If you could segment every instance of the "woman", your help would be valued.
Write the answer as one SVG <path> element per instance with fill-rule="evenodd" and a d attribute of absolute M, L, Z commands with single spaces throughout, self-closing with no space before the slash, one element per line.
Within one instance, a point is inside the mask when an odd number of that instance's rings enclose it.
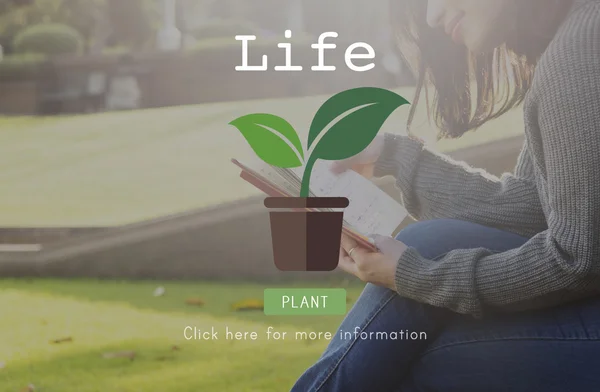
<path fill-rule="evenodd" d="M 408 210 L 419 222 L 402 231 L 396 239 L 380 242 L 380 249 L 395 247 L 397 252 L 371 253 L 343 236 L 339 267 L 369 283 L 321 358 L 298 381 L 293 391 L 546 391 L 600 391 L 600 229 L 600 0 L 392 0 L 398 9 L 397 16 L 405 43 L 415 44 L 415 56 L 420 76 L 419 90 L 429 83 L 436 93 L 431 110 L 443 136 L 457 137 L 499 116 L 523 102 L 526 139 L 514 173 L 496 178 L 426 150 L 419 141 L 406 136 L 382 135 L 360 155 L 336 164 L 338 170 L 354 169 L 370 177 L 394 176 Z M 405 331 L 404 338 L 383 339 L 384 333 Z M 426 333 L 427 339 L 409 337 L 411 332 Z"/>

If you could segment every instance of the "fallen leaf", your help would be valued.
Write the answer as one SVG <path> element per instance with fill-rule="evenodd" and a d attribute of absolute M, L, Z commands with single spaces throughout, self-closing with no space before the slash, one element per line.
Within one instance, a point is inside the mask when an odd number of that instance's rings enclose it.
<path fill-rule="evenodd" d="M 262 300 L 254 299 L 246 299 L 248 300 L 243 300 L 233 304 L 231 308 L 235 311 L 241 311 L 264 310 L 264 303 Z"/>
<path fill-rule="evenodd" d="M 133 361 L 136 356 L 136 352 L 134 351 L 122 351 L 120 352 L 108 352 L 103 354 L 103 358 L 106 359 L 123 358 L 127 358 Z"/>
<path fill-rule="evenodd" d="M 66 338 L 61 338 L 51 341 L 51 343 L 56 344 L 66 343 L 74 341 L 72 337 L 64 337 Z"/>
<path fill-rule="evenodd" d="M 174 344 L 171 348 L 172 351 L 179 351 L 182 349 L 179 346 L 175 345 Z"/>
<path fill-rule="evenodd" d="M 155 297 L 159 297 L 164 295 L 166 291 L 164 287 L 163 286 L 159 286 L 154 290 L 153 295 Z"/>
<path fill-rule="evenodd" d="M 185 303 L 188 305 L 195 306 L 204 306 L 205 304 L 204 300 L 197 298 L 193 297 L 191 298 L 186 299 Z"/>
<path fill-rule="evenodd" d="M 351 280 L 347 278 L 342 279 L 344 280 L 338 281 L 333 281 L 330 286 L 331 287 L 336 288 L 340 288 L 344 287 L 344 288 L 349 286 L 351 282 Z"/>

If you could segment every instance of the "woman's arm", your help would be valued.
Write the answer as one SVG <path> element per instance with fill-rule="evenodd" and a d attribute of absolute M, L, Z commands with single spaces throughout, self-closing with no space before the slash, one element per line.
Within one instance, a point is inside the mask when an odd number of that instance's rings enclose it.
<path fill-rule="evenodd" d="M 515 174 L 506 174 L 498 178 L 484 171 L 471 168 L 465 164 L 423 148 L 421 143 L 405 136 L 386 134 L 383 151 L 375 167 L 375 177 L 393 175 L 396 179 L 396 184 L 402 193 L 404 204 L 412 216 L 419 220 L 446 218 L 461 219 L 506 230 L 530 237 L 546 229 L 546 223 L 533 177 L 533 169 L 529 152 L 525 146 L 521 152 Z"/>
<path fill-rule="evenodd" d="M 532 238 L 522 247 L 503 253 L 493 254 L 485 249 L 457 250 L 434 262 L 426 260 L 413 249 L 409 249 L 400 257 L 396 271 L 396 288 L 401 295 L 437 306 L 446 307 L 462 313 L 480 313 L 485 306 L 509 309 L 525 309 L 551 306 L 600 293 L 600 105 L 598 99 L 600 95 L 600 3 L 592 3 L 576 21 L 566 26 L 562 37 L 553 43 L 538 68 L 530 103 L 526 113 L 532 144 L 532 153 L 538 163 L 540 184 L 545 195 L 542 199 L 549 227 Z"/>

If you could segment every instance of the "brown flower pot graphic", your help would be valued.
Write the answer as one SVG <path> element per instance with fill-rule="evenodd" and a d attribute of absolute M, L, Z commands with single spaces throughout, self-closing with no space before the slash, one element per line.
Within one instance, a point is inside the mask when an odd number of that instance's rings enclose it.
<path fill-rule="evenodd" d="M 344 210 L 349 204 L 348 198 L 328 197 L 324 198 L 316 197 L 305 198 L 287 197 L 272 197 L 265 199 L 264 204 L 270 211 L 271 232 L 274 261 L 277 268 L 282 271 L 333 271 L 338 264 Z M 310 211 L 310 209 L 335 209 L 332 211 Z"/>

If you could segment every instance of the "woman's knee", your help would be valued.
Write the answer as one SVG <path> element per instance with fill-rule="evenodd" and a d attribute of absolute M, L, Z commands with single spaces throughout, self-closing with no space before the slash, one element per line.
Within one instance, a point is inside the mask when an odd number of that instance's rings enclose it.
<path fill-rule="evenodd" d="M 442 253 L 447 251 L 447 242 L 443 239 L 448 237 L 448 232 L 459 230 L 464 230 L 464 221 L 445 220 L 436 220 L 422 221 L 411 224 L 400 231 L 396 237 L 396 240 L 400 241 L 410 247 L 415 249 L 425 257 L 430 258 L 438 257 Z"/>
<path fill-rule="evenodd" d="M 427 352 L 414 362 L 405 387 L 399 390 L 441 390 L 450 392 L 477 391 L 499 392 L 509 390 L 517 392 L 526 392 L 536 390 L 548 392 L 560 392 L 569 390 L 584 391 L 596 390 L 600 379 L 600 375 L 596 370 L 600 364 L 600 359 L 597 354 L 600 344 L 599 340 L 590 340 L 521 338 L 510 340 L 490 338 L 486 340 L 464 342 L 446 346 L 436 350 Z"/>
<path fill-rule="evenodd" d="M 519 247 L 526 242 L 526 238 L 497 229 L 470 222 L 451 219 L 442 219 L 413 223 L 398 233 L 396 239 L 417 250 L 423 256 L 430 259 L 435 259 L 453 250 L 462 249 L 485 248 L 493 252 L 500 252 Z"/>

